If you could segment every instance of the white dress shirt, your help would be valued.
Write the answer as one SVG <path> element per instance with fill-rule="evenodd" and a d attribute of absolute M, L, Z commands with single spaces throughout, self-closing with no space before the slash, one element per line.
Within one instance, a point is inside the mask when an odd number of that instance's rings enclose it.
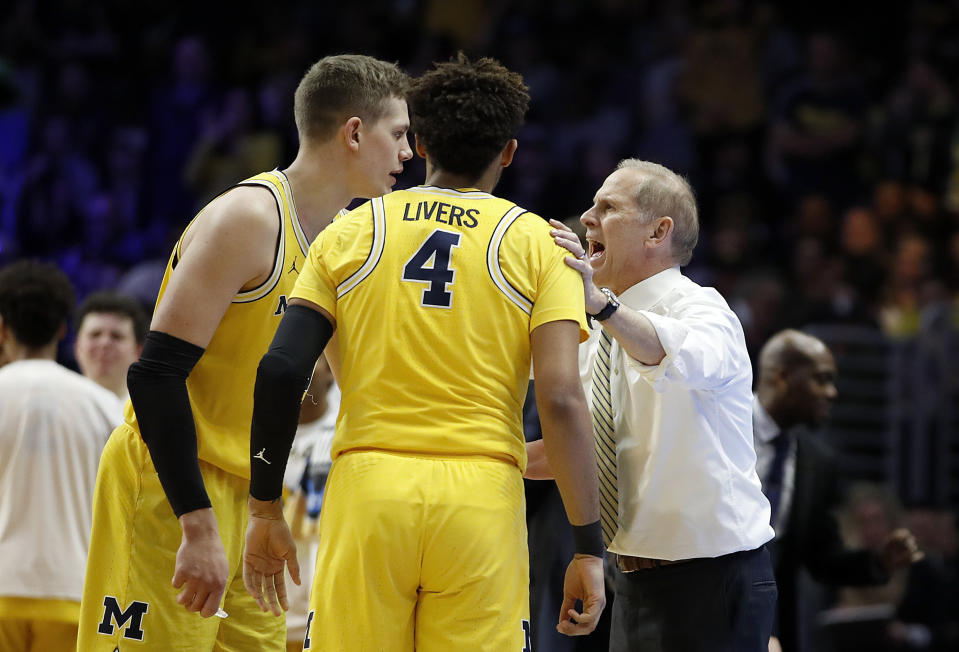
<path fill-rule="evenodd" d="M 116 395 L 94 382 L 50 360 L 32 359 L 9 363 L 0 369 L 0 596 L 80 601 L 82 591 L 92 519 L 93 492 L 100 454 L 113 428 L 121 422 L 121 403 Z"/>
<path fill-rule="evenodd" d="M 757 395 L 754 399 L 754 442 L 757 458 L 757 472 L 762 482 L 766 483 L 775 454 L 774 439 L 780 435 L 780 428 L 761 404 Z M 796 451 L 798 447 L 793 437 L 790 442 L 783 467 L 782 486 L 778 511 L 776 520 L 773 524 L 777 539 L 783 537 L 788 521 L 795 484 Z M 784 432 L 781 436 L 788 436 Z"/>
<path fill-rule="evenodd" d="M 610 381 L 615 427 L 619 505 L 619 529 L 608 550 L 615 553 L 666 560 L 711 557 L 758 548 L 773 537 L 769 507 L 757 475 L 752 432 L 752 373 L 741 324 L 724 300 L 714 289 L 701 287 L 682 275 L 678 268 L 669 268 L 628 289 L 619 298 L 622 304 L 645 315 L 652 322 L 667 356 L 656 366 L 645 365 L 628 356 L 613 338 Z M 591 396 L 592 359 L 598 345 L 598 327 L 581 347 L 580 366 L 587 397 Z"/>

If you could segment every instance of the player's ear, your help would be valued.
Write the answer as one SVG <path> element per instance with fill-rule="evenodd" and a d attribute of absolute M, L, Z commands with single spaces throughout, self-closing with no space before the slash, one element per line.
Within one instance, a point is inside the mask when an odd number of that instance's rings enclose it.
<path fill-rule="evenodd" d="M 420 140 L 419 135 L 414 135 L 414 144 L 415 150 L 418 156 L 426 160 L 426 155 L 427 151 L 424 144 Z"/>
<path fill-rule="evenodd" d="M 362 119 L 356 116 L 351 117 L 342 125 L 340 133 L 345 143 L 350 149 L 354 151 L 358 149 L 360 144 L 360 132 L 362 125 Z"/>
<path fill-rule="evenodd" d="M 500 166 L 504 168 L 509 166 L 518 147 L 518 141 L 514 138 L 509 141 L 504 148 L 501 154 Z"/>

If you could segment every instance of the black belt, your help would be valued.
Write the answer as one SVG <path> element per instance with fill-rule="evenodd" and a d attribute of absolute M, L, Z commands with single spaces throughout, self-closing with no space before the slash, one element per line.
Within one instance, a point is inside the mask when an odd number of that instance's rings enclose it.
<path fill-rule="evenodd" d="M 622 572 L 627 573 L 653 569 L 665 566 L 692 561 L 688 559 L 676 560 L 666 560 L 616 554 L 616 561 L 617 565 Z"/>

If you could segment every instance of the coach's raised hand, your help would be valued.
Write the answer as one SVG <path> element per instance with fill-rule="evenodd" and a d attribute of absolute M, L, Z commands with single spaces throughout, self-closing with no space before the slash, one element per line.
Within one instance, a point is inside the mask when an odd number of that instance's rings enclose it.
<path fill-rule="evenodd" d="M 175 570 L 172 582 L 174 587 L 182 590 L 176 600 L 189 611 L 198 612 L 205 618 L 213 616 L 219 607 L 225 590 L 228 574 L 228 566 L 225 552 L 220 536 L 215 516 L 212 508 L 203 508 L 186 513 L 178 517 L 183 531 L 181 544 L 177 552 Z"/>

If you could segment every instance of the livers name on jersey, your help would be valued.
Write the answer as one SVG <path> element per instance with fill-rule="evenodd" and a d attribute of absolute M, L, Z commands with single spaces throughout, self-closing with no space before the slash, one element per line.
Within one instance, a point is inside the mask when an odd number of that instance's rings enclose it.
<path fill-rule="evenodd" d="M 403 221 L 433 220 L 438 223 L 473 228 L 479 224 L 476 217 L 480 212 L 476 208 L 464 209 L 459 206 L 437 201 L 420 201 L 415 204 L 407 203 L 404 209 Z"/>

